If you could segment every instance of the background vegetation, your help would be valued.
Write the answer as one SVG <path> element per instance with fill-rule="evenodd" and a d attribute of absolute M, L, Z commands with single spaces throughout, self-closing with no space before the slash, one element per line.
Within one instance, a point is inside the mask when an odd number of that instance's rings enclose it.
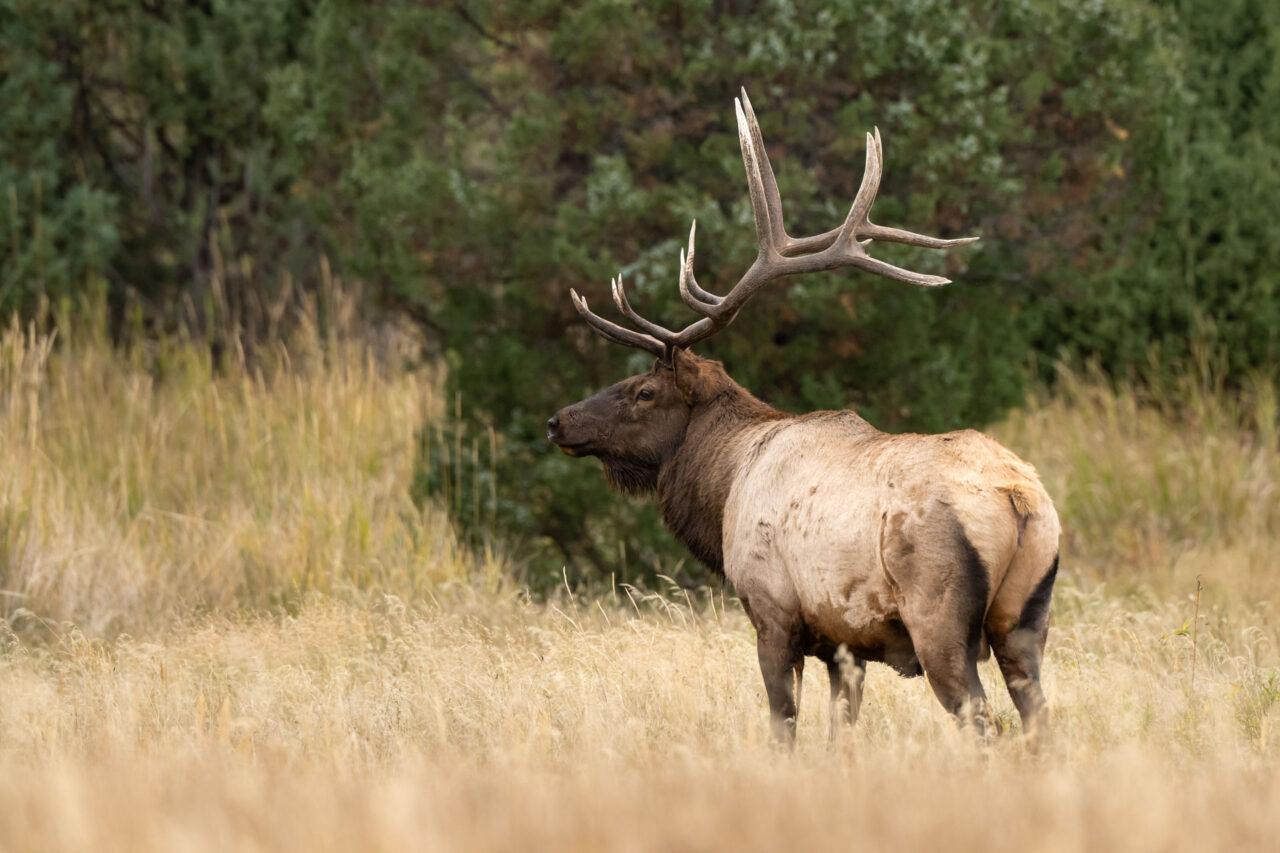
<path fill-rule="evenodd" d="M 955 287 L 927 294 L 849 274 L 813 277 L 763 295 L 727 334 L 703 348 L 764 399 L 795 410 L 853 405 L 882 428 L 935 430 L 988 423 L 1021 401 L 1028 382 L 1053 382 L 1058 360 L 1167 384 L 1209 352 L 1232 388 L 1272 369 L 1279 344 L 1280 227 L 1269 209 L 1280 188 L 1280 11 L 1263 0 L 1177 0 L 862 3 L 718 0 L 433 3 L 270 0 L 180 2 L 2 0 L 0 21 L 0 311 L 31 317 L 41 304 L 105 292 L 115 340 L 181 327 L 203 333 L 215 352 L 254 349 L 282 318 L 273 308 L 297 289 L 318 294 L 327 271 L 363 285 L 365 304 L 410 317 L 424 330 L 428 357 L 444 359 L 455 418 L 421 437 L 417 495 L 442 498 L 470 541 L 512 541 L 531 583 L 554 583 L 562 569 L 649 573 L 680 558 L 647 509 L 608 498 L 589 467 L 547 452 L 541 424 L 556 408 L 643 366 L 644 359 L 598 340 L 580 324 L 565 295 L 572 286 L 604 305 L 605 281 L 622 269 L 652 317 L 684 319 L 674 288 L 677 250 L 692 217 L 700 224 L 703 281 L 726 288 L 750 261 L 752 228 L 729 102 L 741 84 L 753 93 L 795 231 L 823 230 L 841 217 L 859 182 L 863 131 L 878 124 L 886 138 L 887 172 L 877 219 L 943 235 L 982 234 L 982 243 L 944 255 L 879 246 L 883 257 L 952 276 Z"/>

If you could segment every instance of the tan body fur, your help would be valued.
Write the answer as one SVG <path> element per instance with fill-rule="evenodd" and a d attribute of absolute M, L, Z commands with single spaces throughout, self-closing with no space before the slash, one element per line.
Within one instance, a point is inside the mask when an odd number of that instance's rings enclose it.
<path fill-rule="evenodd" d="M 874 634 L 866 625 L 898 617 L 914 590 L 903 586 L 905 567 L 894 565 L 914 536 L 946 536 L 927 527 L 954 516 L 988 569 L 988 611 L 1004 591 L 992 618 L 1016 621 L 1023 605 L 1057 553 L 1058 518 L 1033 469 L 989 437 L 973 431 L 936 435 L 890 435 L 879 432 L 852 412 L 821 413 L 751 428 L 737 438 L 741 465 L 724 511 L 724 572 L 740 593 L 763 605 L 766 599 L 789 609 L 799 609 L 810 628 L 854 649 L 874 645 Z"/>
<path fill-rule="evenodd" d="M 1033 468 L 984 434 L 969 430 L 939 435 L 885 435 L 851 411 L 788 415 L 761 403 L 730 379 L 719 364 L 680 352 L 675 370 L 662 365 L 563 410 L 548 424 L 553 440 L 572 455 L 598 455 L 611 481 L 636 493 L 656 491 L 665 521 L 696 555 L 731 581 L 757 631 L 760 661 L 778 739 L 791 740 L 796 712 L 795 684 L 807 654 L 828 664 L 834 701 L 842 704 L 846 720 L 856 719 L 866 661 L 883 661 L 905 675 L 926 674 L 942 705 L 963 721 L 984 728 L 990 715 L 975 665 L 991 645 L 1027 728 L 1037 725 L 1044 702 L 1038 681 L 1060 530 L 1056 513 Z"/>

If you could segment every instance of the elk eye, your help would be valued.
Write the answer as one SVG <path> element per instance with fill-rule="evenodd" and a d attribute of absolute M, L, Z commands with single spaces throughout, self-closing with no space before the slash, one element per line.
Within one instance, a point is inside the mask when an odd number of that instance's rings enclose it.
<path fill-rule="evenodd" d="M 638 399 L 646 401 L 652 399 L 653 395 L 653 390 L 649 387 L 643 387 L 638 394 Z"/>

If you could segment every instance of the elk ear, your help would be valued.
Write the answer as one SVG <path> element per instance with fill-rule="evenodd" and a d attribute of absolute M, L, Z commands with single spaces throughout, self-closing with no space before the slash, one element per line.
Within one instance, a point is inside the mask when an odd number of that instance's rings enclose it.
<path fill-rule="evenodd" d="M 715 363 L 704 360 L 682 349 L 674 349 L 671 365 L 676 385 L 681 392 L 687 405 L 694 406 L 711 399 L 721 390 L 722 383 L 716 380 L 724 373 L 715 369 Z"/>

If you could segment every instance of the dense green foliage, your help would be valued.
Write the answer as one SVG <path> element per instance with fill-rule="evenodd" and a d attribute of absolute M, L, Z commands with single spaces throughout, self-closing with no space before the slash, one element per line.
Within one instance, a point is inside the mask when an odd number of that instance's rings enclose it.
<path fill-rule="evenodd" d="M 672 550 L 649 509 L 606 497 L 593 465 L 550 452 L 541 425 L 554 409 L 641 368 L 647 360 L 592 336 L 566 299 L 571 286 L 604 311 L 609 277 L 621 269 L 646 315 L 675 326 L 690 318 L 675 292 L 677 257 L 691 218 L 699 222 L 698 279 L 713 289 L 727 288 L 751 261 L 754 235 L 731 112 L 738 85 L 749 87 L 774 160 L 792 233 L 823 231 L 842 218 L 860 180 L 864 130 L 880 126 L 888 160 L 875 220 L 947 237 L 979 232 L 982 243 L 945 254 L 876 245 L 877 256 L 955 279 L 946 291 L 916 291 L 854 273 L 810 277 L 761 295 L 726 334 L 702 347 L 763 398 L 789 409 L 853 406 L 882 428 L 931 430 L 982 424 L 1019 401 L 1026 379 L 1061 357 L 1096 360 L 1107 371 L 1177 371 L 1204 349 L 1225 351 L 1233 372 L 1270 368 L 1279 347 L 1280 224 L 1269 210 L 1280 184 L 1280 12 L 1265 0 L 963 3 L 928 0 L 881 4 L 732 0 L 435 3 L 274 0 L 0 2 L 0 309 L 20 309 L 105 286 L 117 308 L 135 301 L 154 322 L 199 322 L 215 302 L 247 344 L 274 320 L 270 308 L 289 281 L 313 288 L 325 263 L 362 282 L 374 302 L 417 319 L 449 364 L 451 399 L 461 403 L 454 434 L 424 434 L 421 492 L 443 494 L 464 524 L 520 542 L 536 577 L 559 576 L 560 565 L 617 567 L 616 542 L 627 543 L 633 568 Z"/>

